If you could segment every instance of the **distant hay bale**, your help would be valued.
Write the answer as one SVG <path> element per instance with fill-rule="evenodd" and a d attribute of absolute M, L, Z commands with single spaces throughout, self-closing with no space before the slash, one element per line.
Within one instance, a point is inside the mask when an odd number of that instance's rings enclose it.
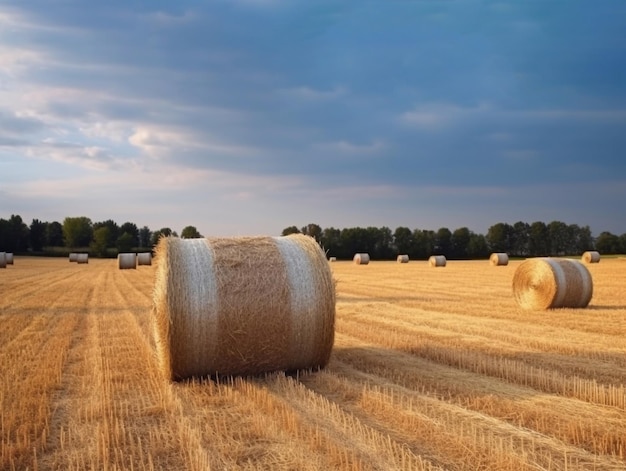
<path fill-rule="evenodd" d="M 142 266 L 150 266 L 152 263 L 152 256 L 151 252 L 144 252 L 142 253 L 138 253 L 137 256 L 137 265 Z"/>
<path fill-rule="evenodd" d="M 434 255 L 430 257 L 429 258 L 428 262 L 430 267 L 445 267 L 446 265 L 446 257 L 443 255 Z"/>
<path fill-rule="evenodd" d="M 4 252 L 0 252 L 0 268 L 6 268 L 6 253 Z"/>
<path fill-rule="evenodd" d="M 5 259 L 6 265 L 14 265 L 14 254 L 12 253 L 6 252 L 5 255 Z"/>
<path fill-rule="evenodd" d="M 517 267 L 512 281 L 514 298 L 523 309 L 541 310 L 564 307 L 573 308 L 582 308 L 587 306 L 593 294 L 593 283 L 590 273 L 583 264 L 575 260 L 551 258 L 529 258 Z"/>
<path fill-rule="evenodd" d="M 355 264 L 360 265 L 365 265 L 369 264 L 370 260 L 370 257 L 368 253 L 358 253 L 354 255 L 353 260 Z"/>
<path fill-rule="evenodd" d="M 337 258 L 333 256 L 329 258 L 329 262 L 336 262 L 337 260 Z"/>
<path fill-rule="evenodd" d="M 88 254 L 86 253 L 78 253 L 76 257 L 76 262 L 79 264 L 87 264 L 88 262 Z"/>
<path fill-rule="evenodd" d="M 508 265 L 509 259 L 508 254 L 506 253 L 493 253 L 490 255 L 489 262 L 490 260 L 490 265 L 495 266 L 504 266 Z"/>
<path fill-rule="evenodd" d="M 599 263 L 600 261 L 600 253 L 597 251 L 587 251 L 583 253 L 582 257 L 582 261 L 586 263 Z"/>
<path fill-rule="evenodd" d="M 72 262 L 77 262 L 78 253 L 70 253 L 69 256 L 69 261 Z"/>
<path fill-rule="evenodd" d="M 118 253 L 118 269 L 136 269 L 137 261 L 137 257 L 135 253 Z"/>
<path fill-rule="evenodd" d="M 160 368 L 167 378 L 177 380 L 196 376 L 219 375 L 243 375 L 324 367 L 328 362 L 334 340 L 335 300 L 334 282 L 326 256 L 313 238 L 300 234 L 281 237 L 254 237 L 191 239 L 164 237 L 158 241 L 153 306 L 153 326 Z"/>
<path fill-rule="evenodd" d="M 402 254 L 397 256 L 397 262 L 400 263 L 408 263 L 409 261 L 409 256 L 406 254 Z"/>

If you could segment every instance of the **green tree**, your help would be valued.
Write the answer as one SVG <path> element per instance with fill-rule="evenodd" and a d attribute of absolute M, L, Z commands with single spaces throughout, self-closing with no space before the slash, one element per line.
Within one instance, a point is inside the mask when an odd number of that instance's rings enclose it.
<path fill-rule="evenodd" d="M 302 233 L 311 237 L 312 237 L 319 243 L 321 242 L 322 234 L 322 229 L 319 225 L 312 223 L 311 223 L 306 226 L 304 226 L 301 230 Z"/>
<path fill-rule="evenodd" d="M 413 232 L 414 247 L 411 253 L 409 254 L 411 259 L 426 259 L 435 253 L 435 241 L 436 235 L 434 231 L 430 230 L 425 230 L 415 229 Z"/>
<path fill-rule="evenodd" d="M 529 228 L 529 255 L 534 257 L 541 256 L 547 256 L 549 253 L 549 235 L 547 226 L 544 222 L 536 221 L 531 224 Z"/>
<path fill-rule="evenodd" d="M 37 219 L 33 219 L 29 228 L 30 247 L 31 247 L 33 251 L 38 252 L 42 250 L 45 244 L 46 240 L 46 223 L 43 222 Z"/>
<path fill-rule="evenodd" d="M 490 253 L 488 244 L 484 235 L 471 233 L 470 235 L 470 239 L 468 243 L 468 257 L 474 259 L 478 259 L 487 257 Z"/>
<path fill-rule="evenodd" d="M 120 234 L 121 234 L 120 229 L 116 222 L 110 219 L 109 220 L 94 223 L 93 226 L 94 234 L 97 229 L 104 227 L 108 228 L 107 234 L 106 247 L 111 248 L 115 248 L 117 240 Z"/>
<path fill-rule="evenodd" d="M 116 242 L 116 246 L 118 250 L 118 252 L 122 253 L 131 252 L 133 247 L 136 247 L 135 240 L 131 234 L 127 232 L 123 232 L 118 238 Z"/>
<path fill-rule="evenodd" d="M 469 247 L 469 241 L 470 243 L 472 232 L 466 227 L 462 227 L 457 229 L 452 233 L 451 240 L 451 257 L 458 259 L 465 259 L 468 257 Z"/>
<path fill-rule="evenodd" d="M 568 225 L 560 221 L 552 221 L 547 225 L 549 238 L 550 255 L 555 256 L 561 256 L 566 254 L 568 250 L 569 232 Z"/>
<path fill-rule="evenodd" d="M 196 227 L 190 225 L 185 227 L 184 227 L 181 233 L 181 238 L 190 239 L 197 238 L 201 238 L 203 237 L 196 228 Z"/>
<path fill-rule="evenodd" d="M 513 229 L 508 223 L 498 223 L 489 227 L 486 238 L 488 244 L 491 252 L 499 252 L 510 253 L 512 247 L 511 240 L 511 236 Z"/>
<path fill-rule="evenodd" d="M 330 256 L 338 257 L 342 254 L 341 247 L 341 231 L 332 227 L 323 229 L 320 243 L 325 252 Z"/>
<path fill-rule="evenodd" d="M 527 256 L 529 252 L 530 226 L 524 222 L 520 221 L 513 224 L 510 233 L 510 253 L 515 256 L 522 257 Z"/>
<path fill-rule="evenodd" d="M 90 250 L 94 255 L 102 257 L 106 256 L 108 245 L 109 238 L 109 234 L 110 230 L 108 226 L 103 225 L 94 230 L 93 236 L 93 240 L 90 246 Z"/>
<path fill-rule="evenodd" d="M 619 237 L 607 231 L 603 231 L 597 238 L 595 244 L 596 250 L 603 254 L 616 254 L 622 252 L 621 242 Z"/>
<path fill-rule="evenodd" d="M 412 250 L 414 242 L 413 238 L 413 234 L 411 230 L 407 227 L 400 226 L 396 228 L 393 234 L 393 244 L 398 254 L 409 254 Z"/>
<path fill-rule="evenodd" d="M 64 246 L 63 232 L 63 228 L 62 224 L 57 221 L 46 223 L 46 240 L 45 245 L 49 247 L 60 247 Z"/>
<path fill-rule="evenodd" d="M 175 232 L 173 232 L 169 227 L 165 227 L 153 232 L 151 236 L 151 245 L 153 246 L 157 245 L 160 238 L 162 237 L 175 236 Z"/>
<path fill-rule="evenodd" d="M 143 227 L 139 229 L 139 248 L 146 248 L 150 246 L 151 234 L 152 234 L 148 226 L 143 226 Z"/>
<path fill-rule="evenodd" d="M 83 247 L 87 247 L 91 243 L 93 235 L 92 223 L 89 218 L 83 216 L 79 217 L 65 217 L 63 224 L 63 234 L 66 246 L 70 248 Z"/>
<path fill-rule="evenodd" d="M 438 253 L 436 254 L 443 255 L 447 257 L 451 256 L 452 238 L 452 234 L 450 230 L 445 227 L 441 227 L 437 232 L 435 238 L 435 244 L 434 251 Z"/>
<path fill-rule="evenodd" d="M 295 226 L 290 226 L 286 228 L 281 232 L 282 237 L 283 236 L 286 236 L 292 234 L 300 233 L 300 230 Z"/>
<path fill-rule="evenodd" d="M 137 225 L 131 222 L 125 222 L 120 226 L 119 230 L 119 234 L 123 236 L 123 233 L 128 233 L 131 237 L 131 247 L 139 247 L 139 231 Z"/>

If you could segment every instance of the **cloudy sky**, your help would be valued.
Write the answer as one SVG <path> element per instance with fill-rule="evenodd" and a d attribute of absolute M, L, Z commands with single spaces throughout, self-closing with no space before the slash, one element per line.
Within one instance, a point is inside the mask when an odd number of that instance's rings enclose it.
<path fill-rule="evenodd" d="M 24 220 L 62 221 L 65 216 L 89 216 L 94 222 L 107 219 L 178 230 L 193 224 L 205 235 L 278 235 L 285 226 L 316 223 L 324 227 L 383 226 L 428 229 L 467 227 L 481 234 L 497 222 L 559 221 L 590 226 L 595 236 L 602 231 L 626 233 L 626 4 L 623 0 L 524 0 L 382 0 L 378 1 L 282 0 L 117 0 L 102 2 L 83 0 L 0 0 L 0 218 L 19 213 Z"/>

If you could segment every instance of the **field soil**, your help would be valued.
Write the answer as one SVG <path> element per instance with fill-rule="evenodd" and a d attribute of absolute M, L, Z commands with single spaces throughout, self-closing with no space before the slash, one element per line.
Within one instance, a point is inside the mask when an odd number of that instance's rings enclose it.
<path fill-rule="evenodd" d="M 81 266 L 63 259 L 16 257 L 14 264 L 0 270 L 0 470 L 145 470 L 168 469 L 203 470 L 539 470 L 626 470 L 626 258 L 603 258 L 600 263 L 586 265 L 593 278 L 593 296 L 588 308 L 527 311 L 517 307 L 512 294 L 512 278 L 519 261 L 492 267 L 488 261 L 449 261 L 446 267 L 431 268 L 426 261 L 378 262 L 362 265 L 339 261 L 330 264 L 338 285 L 335 343 L 329 365 L 321 371 L 302 371 L 296 374 L 273 373 L 257 377 L 204 379 L 173 383 L 159 375 L 151 323 L 154 265 L 119 271 L 116 260 L 93 259 Z"/>

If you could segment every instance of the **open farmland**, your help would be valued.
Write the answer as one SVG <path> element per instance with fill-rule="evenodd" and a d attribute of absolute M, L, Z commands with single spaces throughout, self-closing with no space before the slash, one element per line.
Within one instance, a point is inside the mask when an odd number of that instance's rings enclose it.
<path fill-rule="evenodd" d="M 450 262 L 443 268 L 429 267 L 426 261 L 376 262 L 359 266 L 347 261 L 330 264 L 337 282 L 337 311 L 335 344 L 329 366 L 320 372 L 306 372 L 296 375 L 272 374 L 260 377 L 170 383 L 159 377 L 150 322 L 154 265 L 119 271 L 116 260 L 91 259 L 85 266 L 58 259 L 16 257 L 15 265 L 0 271 L 0 470 L 283 469 L 389 470 L 393 469 L 504 470 L 626 470 L 626 259 L 607 259 L 587 266 L 593 277 L 594 295 L 588 308 L 525 312 L 515 305 L 510 284 L 518 261 L 496 268 L 486 261 Z"/>

